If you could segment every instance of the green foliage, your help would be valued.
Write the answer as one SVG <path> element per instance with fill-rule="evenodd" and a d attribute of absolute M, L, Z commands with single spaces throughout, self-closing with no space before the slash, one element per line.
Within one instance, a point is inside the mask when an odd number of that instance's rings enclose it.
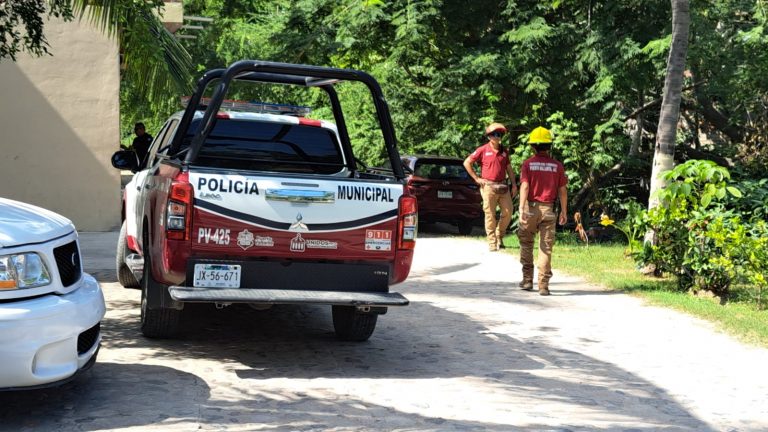
<path fill-rule="evenodd" d="M 694 246 L 695 250 L 691 251 L 687 263 L 694 286 L 711 291 L 717 295 L 726 295 L 731 283 L 747 283 L 759 310 L 764 307 L 764 294 L 768 285 L 766 278 L 768 271 L 768 226 L 761 220 L 751 225 L 743 223 L 740 216 L 727 212 L 710 219 L 706 218 L 691 222 L 696 236 Z"/>
<path fill-rule="evenodd" d="M 589 160 L 596 155 L 584 151 L 585 144 L 581 138 L 578 124 L 571 119 L 566 118 L 564 113 L 560 112 L 556 112 L 547 118 L 546 122 L 550 127 L 554 135 L 553 149 L 552 154 L 564 164 L 570 187 L 576 189 L 580 188 L 583 184 L 584 178 L 582 174 L 589 171 L 592 160 Z M 530 155 L 530 150 L 526 144 L 526 156 Z"/>
<path fill-rule="evenodd" d="M 108 35 L 115 37 L 121 50 L 122 82 L 135 87 L 144 95 L 148 103 L 153 103 L 167 99 L 170 94 L 187 92 L 191 87 L 192 58 L 175 37 L 169 33 L 156 15 L 162 14 L 164 2 L 160 0 L 137 2 L 130 0 L 72 0 L 72 7 L 75 15 L 88 21 Z"/>
<path fill-rule="evenodd" d="M 532 18 L 529 22 L 503 34 L 500 38 L 501 40 L 515 44 L 526 45 L 535 47 L 546 43 L 549 38 L 553 36 L 554 31 L 552 26 L 548 25 L 544 17 L 538 16 Z"/>
<path fill-rule="evenodd" d="M 768 178 L 750 179 L 743 180 L 734 186 L 744 193 L 742 198 L 734 198 L 729 199 L 728 204 L 729 208 L 733 208 L 745 217 L 751 223 L 768 220 Z"/>
<path fill-rule="evenodd" d="M 743 276 L 747 283 L 751 286 L 759 308 L 765 307 L 764 303 L 764 296 L 768 286 L 768 225 L 763 219 L 752 224 L 745 240 L 745 244 L 737 246 L 738 250 L 742 256 L 742 260 Z"/>
<path fill-rule="evenodd" d="M 573 197 L 591 180 L 597 180 L 620 162 L 623 170 L 613 181 L 593 186 L 582 210 L 619 212 L 623 201 L 646 199 L 649 162 L 658 107 L 645 110 L 645 134 L 636 157 L 627 158 L 631 142 L 626 127 L 627 115 L 661 95 L 671 30 L 670 3 L 664 0 L 630 0 L 619 2 L 563 1 L 549 2 L 430 0 L 361 1 L 357 0 L 257 0 L 253 1 L 191 0 L 185 3 L 185 14 L 213 17 L 215 21 L 184 44 L 195 60 L 197 73 L 247 58 L 363 69 L 379 79 L 391 110 L 401 152 L 465 156 L 482 142 L 483 127 L 492 120 L 504 123 L 511 131 L 509 144 L 518 164 L 530 152 L 522 137 L 539 124 L 555 129 L 558 137 L 553 154 L 563 160 L 569 173 L 569 189 Z M 680 130 L 681 147 L 692 146 L 703 132 L 717 138 L 700 149 L 743 162 L 747 175 L 760 170 L 768 159 L 768 125 L 768 78 L 768 41 L 763 1 L 725 0 L 719 3 L 693 2 L 688 86 L 692 84 L 738 127 L 743 127 L 750 147 L 723 145 L 713 126 L 704 120 L 693 90 L 684 93 L 683 118 L 699 122 L 695 128 Z M 348 125 L 359 157 L 371 166 L 383 160 L 375 118 L 353 90 L 346 107 Z M 142 101 L 141 80 L 124 85 L 123 128 L 130 131 L 129 119 L 165 118 L 176 108 L 177 91 L 168 91 L 164 98 Z M 282 90 L 267 90 L 259 98 L 293 97 Z M 323 111 L 322 100 L 313 96 L 309 98 L 319 116 Z"/>
<path fill-rule="evenodd" d="M 663 174 L 668 183 L 666 188 L 660 191 L 659 196 L 662 205 L 639 214 L 632 222 L 637 234 L 652 229 L 656 241 L 647 243 L 634 255 L 640 265 L 653 264 L 657 269 L 677 275 L 680 290 L 707 290 L 722 298 L 727 298 L 733 285 L 742 282 L 749 283 L 754 289 L 759 306 L 762 302 L 762 294 L 766 286 L 765 274 L 768 269 L 765 247 L 768 242 L 768 233 L 765 222 L 761 220 L 752 224 L 746 223 L 738 212 L 725 207 L 730 200 L 743 198 L 738 188 L 729 185 L 730 174 L 728 170 L 709 161 L 690 160 Z"/>
<path fill-rule="evenodd" d="M 689 281 L 693 287 L 711 292 L 718 296 L 723 297 L 728 295 L 731 284 L 738 280 L 742 256 L 740 248 L 744 245 L 746 237 L 746 230 L 739 217 L 730 213 L 717 214 L 706 212 L 693 212 L 687 226 L 689 228 L 688 247 L 683 263 L 684 274 L 680 276 L 685 282 Z"/>
<path fill-rule="evenodd" d="M 46 19 L 56 17 L 69 21 L 73 18 L 70 0 L 28 1 L 9 0 L 0 2 L 0 61 L 6 57 L 15 62 L 17 53 L 24 51 L 36 57 L 48 54 L 48 42 L 44 32 L 44 24 Z"/>
<path fill-rule="evenodd" d="M 693 211 L 699 209 L 706 209 L 713 200 L 723 200 L 729 194 L 737 198 L 742 197 L 741 193 L 737 188 L 727 185 L 726 181 L 730 179 L 730 174 L 727 168 L 718 165 L 711 161 L 701 160 L 690 160 L 661 175 L 668 186 L 659 191 L 659 198 L 663 205 L 669 207 L 688 207 Z"/>
<path fill-rule="evenodd" d="M 178 95 L 189 92 L 193 67 L 192 58 L 176 38 L 168 32 L 157 16 L 163 13 L 164 2 L 160 0 L 137 2 L 130 0 L 76 0 L 16 1 L 0 2 L 0 59 L 8 57 L 14 60 L 18 51 L 26 51 L 35 57 L 48 54 L 48 43 L 44 34 L 44 22 L 46 18 L 59 17 L 67 21 L 76 17 L 89 22 L 109 36 L 115 38 L 120 48 L 121 58 L 121 118 L 122 142 L 129 140 L 134 121 L 145 121 L 151 126 L 160 122 L 160 118 L 167 117 L 170 100 L 178 100 Z"/>
<path fill-rule="evenodd" d="M 606 227 L 612 226 L 619 230 L 624 236 L 628 245 L 628 250 L 627 254 L 630 256 L 636 256 L 636 250 L 640 250 L 642 247 L 641 237 L 643 233 L 641 230 L 644 226 L 645 220 L 644 208 L 634 201 L 629 201 L 621 206 L 627 216 L 621 222 L 617 223 L 606 214 L 602 214 L 600 220 L 600 224 Z"/>
<path fill-rule="evenodd" d="M 722 208 L 706 209 L 714 200 L 718 201 L 724 199 L 729 186 L 725 182 L 731 176 L 726 169 L 708 161 L 690 160 L 661 175 L 667 183 L 667 187 L 659 191 L 660 205 L 647 211 L 643 217 L 643 223 L 637 227 L 643 232 L 652 231 L 655 237 L 654 241 L 645 243 L 643 248 L 635 255 L 640 265 L 652 264 L 659 271 L 669 272 L 678 276 L 679 286 L 683 291 L 696 284 L 692 272 L 704 269 L 701 265 L 695 270 L 690 267 L 706 257 L 696 255 L 700 224 L 696 222 L 714 219 Z M 727 291 L 730 280 L 721 289 Z"/>

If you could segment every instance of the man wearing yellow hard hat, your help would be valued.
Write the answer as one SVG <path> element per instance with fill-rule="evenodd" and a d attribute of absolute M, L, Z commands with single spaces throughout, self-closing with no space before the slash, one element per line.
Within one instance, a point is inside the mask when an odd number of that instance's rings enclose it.
<path fill-rule="evenodd" d="M 520 261 L 522 265 L 523 277 L 520 287 L 525 290 L 532 290 L 534 275 L 533 248 L 535 236 L 539 233 L 538 276 L 538 284 L 539 294 L 544 296 L 549 295 L 549 281 L 552 276 L 551 265 L 551 255 L 555 240 L 556 221 L 562 225 L 567 222 L 567 181 L 563 164 L 551 157 L 550 152 L 553 139 L 551 131 L 543 127 L 537 127 L 531 133 L 528 141 L 535 153 L 532 157 L 524 161 L 521 168 L 520 181 L 519 224 L 518 235 L 520 243 Z M 555 213 L 555 203 L 558 199 L 560 204 L 559 218 Z"/>
<path fill-rule="evenodd" d="M 483 208 L 485 215 L 485 227 L 490 251 L 496 251 L 504 247 L 502 242 L 503 236 L 511 220 L 513 207 L 512 199 L 517 195 L 517 186 L 514 172 L 511 167 L 508 150 L 501 145 L 501 141 L 507 130 L 501 123 L 492 123 L 485 128 L 485 136 L 489 140 L 486 144 L 478 148 L 466 158 L 463 164 L 468 173 L 479 186 L 483 202 Z M 481 163 L 481 172 L 479 178 L 472 167 L 473 163 Z M 501 209 L 500 218 L 496 220 L 496 210 L 497 206 Z M 507 185 L 507 176 L 512 183 Z"/>

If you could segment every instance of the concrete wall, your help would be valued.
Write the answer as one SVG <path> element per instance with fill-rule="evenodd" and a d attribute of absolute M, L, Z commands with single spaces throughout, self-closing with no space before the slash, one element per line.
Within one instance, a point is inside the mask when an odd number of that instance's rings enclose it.
<path fill-rule="evenodd" d="M 85 22 L 63 22 L 54 20 L 46 22 L 45 31 L 53 56 L 34 58 L 20 54 L 16 63 L 8 59 L 0 61 L 0 196 L 27 202 L 55 211 L 71 219 L 80 231 L 109 231 L 120 227 L 120 172 L 111 166 L 110 155 L 119 148 L 119 55 L 116 42 L 108 38 Z"/>

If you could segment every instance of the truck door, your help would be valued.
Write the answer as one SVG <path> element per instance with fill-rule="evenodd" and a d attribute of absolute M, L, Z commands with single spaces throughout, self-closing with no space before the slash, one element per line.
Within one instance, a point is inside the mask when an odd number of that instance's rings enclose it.
<path fill-rule="evenodd" d="M 147 166 L 143 170 L 136 173 L 133 180 L 126 187 L 126 214 L 134 216 L 128 218 L 128 222 L 127 231 L 129 236 L 134 236 L 143 253 L 142 234 L 144 228 L 143 221 L 147 210 L 146 205 L 148 197 L 150 183 L 160 161 L 158 155 L 167 149 L 167 145 L 175 130 L 178 123 L 178 119 L 172 119 L 167 121 L 152 143 L 147 158 Z"/>

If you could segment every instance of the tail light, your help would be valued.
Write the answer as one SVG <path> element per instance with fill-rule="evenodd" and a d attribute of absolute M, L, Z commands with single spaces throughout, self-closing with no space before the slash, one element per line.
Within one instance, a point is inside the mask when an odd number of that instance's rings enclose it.
<path fill-rule="evenodd" d="M 430 183 L 423 181 L 418 181 L 411 179 L 408 180 L 408 185 L 412 187 L 423 187 L 428 185 Z"/>
<path fill-rule="evenodd" d="M 193 189 L 188 179 L 188 173 L 184 172 L 179 174 L 172 182 L 169 192 L 169 198 L 167 206 L 166 219 L 166 237 L 170 239 L 183 240 L 190 240 L 193 199 Z"/>
<path fill-rule="evenodd" d="M 428 184 L 425 182 L 415 180 L 412 178 L 407 179 L 407 184 L 408 192 L 412 193 L 418 193 L 423 192 L 422 188 Z"/>
<path fill-rule="evenodd" d="M 399 198 L 398 221 L 398 249 L 414 249 L 416 240 L 418 223 L 417 202 L 416 197 L 409 195 L 404 195 Z"/>

